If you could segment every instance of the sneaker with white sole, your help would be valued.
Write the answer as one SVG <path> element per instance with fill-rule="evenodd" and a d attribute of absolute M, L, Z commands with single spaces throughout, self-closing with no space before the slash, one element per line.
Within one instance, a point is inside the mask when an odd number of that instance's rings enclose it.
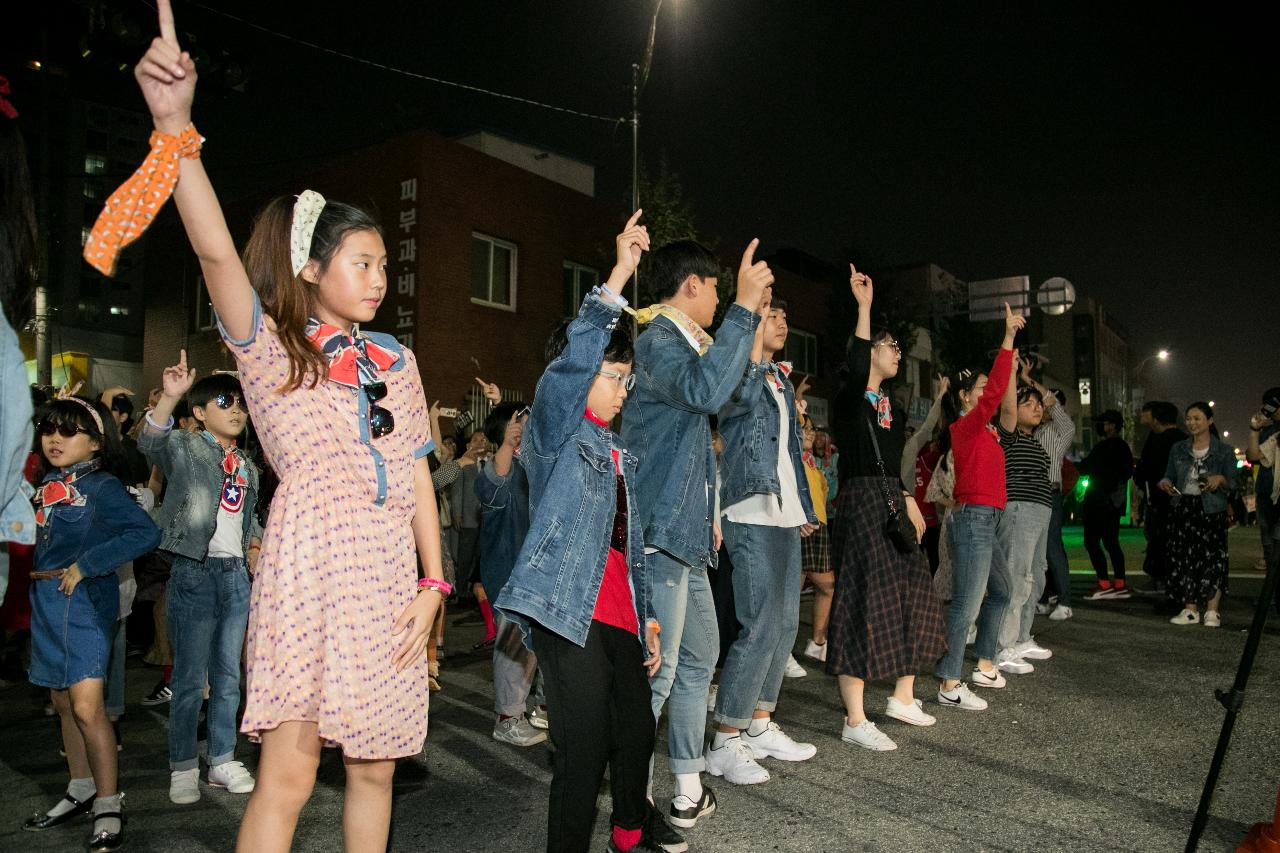
<path fill-rule="evenodd" d="M 1105 588 L 1099 585 L 1095 591 L 1084 597 L 1087 600 L 1095 601 L 1102 600 L 1110 600 L 1115 598 L 1117 591 L 1114 587 L 1109 585 Z"/>
<path fill-rule="evenodd" d="M 548 737 L 547 732 L 532 725 L 522 714 L 521 716 L 497 720 L 492 733 L 493 738 L 498 741 L 522 747 L 528 747 L 544 742 Z"/>
<path fill-rule="evenodd" d="M 1200 621 L 1200 616 L 1198 612 L 1189 610 L 1184 608 L 1178 615 L 1169 620 L 1170 624 L 1184 626 L 1198 624 Z"/>
<path fill-rule="evenodd" d="M 793 656 L 789 656 L 786 665 L 784 673 L 785 677 L 790 678 L 801 678 L 807 676 L 807 671 L 795 660 Z"/>
<path fill-rule="evenodd" d="M 1210 628 L 1217 628 L 1221 627 L 1221 618 L 1219 612 L 1215 610 L 1208 610 L 1204 613 L 1203 620 L 1204 626 Z"/>
<path fill-rule="evenodd" d="M 977 711 L 985 710 L 989 707 L 987 702 L 979 697 L 975 696 L 964 682 L 960 682 L 958 686 L 949 691 L 945 691 L 940 688 L 937 695 L 938 703 L 943 706 L 964 710 Z"/>
<path fill-rule="evenodd" d="M 752 735 L 749 730 L 743 731 L 741 735 L 742 740 L 757 760 L 770 757 L 785 761 L 795 762 L 808 760 L 816 754 L 816 746 L 808 743 L 798 743 L 785 733 L 777 723 L 770 721 L 763 732 L 758 735 Z"/>
<path fill-rule="evenodd" d="M 975 668 L 971 674 L 971 680 L 976 687 L 980 687 L 996 689 L 1003 688 L 1007 685 L 1007 681 L 998 668 L 993 668 L 990 673 L 984 671 L 979 668 Z"/>
<path fill-rule="evenodd" d="M 1052 621 L 1064 621 L 1072 618 L 1073 614 L 1072 608 L 1066 605 L 1058 604 L 1054 608 L 1049 614 L 1048 618 Z"/>
<path fill-rule="evenodd" d="M 197 803 L 201 797 L 199 786 L 199 767 L 186 770 L 171 772 L 169 795 L 171 802 L 182 805 Z"/>
<path fill-rule="evenodd" d="M 230 793 L 239 794 L 251 793 L 255 786 L 255 780 L 240 761 L 229 761 L 209 768 L 207 779 L 209 785 L 213 787 L 224 788 Z"/>
<path fill-rule="evenodd" d="M 530 725 L 542 730 L 549 730 L 549 720 L 547 707 L 544 705 L 537 705 L 528 713 L 527 718 Z"/>
<path fill-rule="evenodd" d="M 719 749 L 714 747 L 714 740 L 707 747 L 705 753 L 706 771 L 714 776 L 724 778 L 729 782 L 736 785 L 750 785 L 759 784 L 769 781 L 770 775 L 768 771 L 757 763 L 750 748 L 743 741 L 741 735 L 728 738 Z"/>
<path fill-rule="evenodd" d="M 690 848 L 686 839 L 664 819 L 662 815 L 652 803 L 646 802 L 647 813 L 643 830 L 643 836 L 647 838 L 650 844 L 665 853 L 684 853 Z"/>
<path fill-rule="evenodd" d="M 1046 660 L 1051 659 L 1053 655 L 1052 651 L 1039 645 L 1033 637 L 1024 643 L 1018 645 L 1016 649 L 1016 654 L 1026 660 Z"/>
<path fill-rule="evenodd" d="M 1034 666 L 1018 655 L 1016 649 L 1011 648 L 1000 651 L 997 656 L 996 664 L 1001 671 L 1012 674 L 1024 675 L 1034 672 Z"/>
<path fill-rule="evenodd" d="M 807 644 L 804 653 L 806 657 L 819 662 L 825 662 L 827 658 L 827 643 L 819 644 L 811 640 Z"/>
<path fill-rule="evenodd" d="M 155 687 L 152 692 L 140 700 L 140 704 L 145 707 L 150 707 L 170 702 L 172 698 L 172 691 L 170 687 L 167 683 L 160 681 Z"/>
<path fill-rule="evenodd" d="M 1122 586 L 1113 586 L 1111 599 L 1116 600 L 1127 600 L 1132 598 L 1132 593 L 1127 584 Z"/>
<path fill-rule="evenodd" d="M 912 725 L 926 727 L 935 725 L 937 721 L 935 717 L 924 712 L 921 700 L 915 699 L 909 704 L 902 703 L 893 696 L 889 696 L 887 703 L 886 715 L 893 718 Z"/>
<path fill-rule="evenodd" d="M 893 740 L 883 733 L 869 720 L 864 720 L 856 726 L 850 726 L 845 722 L 841 736 L 843 741 L 854 744 L 873 751 L 892 751 L 897 749 L 897 745 Z"/>
<path fill-rule="evenodd" d="M 1043 603 L 1038 602 L 1035 606 L 1035 615 L 1049 615 L 1052 606 L 1047 602 Z"/>
<path fill-rule="evenodd" d="M 701 798 L 696 802 L 685 795 L 678 795 L 671 800 L 669 815 L 670 823 L 681 829 L 689 829 L 694 827 L 698 820 L 713 813 L 717 807 L 715 795 L 709 788 L 703 786 Z"/>

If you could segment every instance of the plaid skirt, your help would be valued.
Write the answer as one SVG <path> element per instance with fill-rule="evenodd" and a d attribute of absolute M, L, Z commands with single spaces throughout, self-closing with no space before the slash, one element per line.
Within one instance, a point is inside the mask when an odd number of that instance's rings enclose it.
<path fill-rule="evenodd" d="M 802 567 L 802 573 L 823 573 L 832 571 L 829 528 L 827 524 L 820 524 L 816 530 L 808 536 L 800 539 Z"/>
<path fill-rule="evenodd" d="M 842 482 L 837 498 L 837 512 L 831 534 L 831 552 L 838 569 L 828 632 L 827 673 L 871 680 L 893 679 L 930 670 L 947 648 L 942 605 L 935 591 L 924 552 L 898 553 L 883 531 L 889 515 L 876 477 L 857 477 Z"/>

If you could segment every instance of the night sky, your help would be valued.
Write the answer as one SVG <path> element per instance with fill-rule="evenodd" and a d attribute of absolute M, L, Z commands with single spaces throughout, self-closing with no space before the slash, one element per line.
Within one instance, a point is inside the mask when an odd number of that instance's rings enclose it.
<path fill-rule="evenodd" d="M 664 0 L 653 70 L 642 100 L 642 154 L 652 164 L 665 155 L 693 200 L 703 229 L 727 250 L 760 235 L 764 251 L 791 245 L 841 263 L 850 252 L 866 267 L 933 262 L 968 280 L 1027 273 L 1034 284 L 1058 274 L 1101 301 L 1127 329 L 1137 357 L 1167 346 L 1174 358 L 1148 368 L 1148 387 L 1177 402 L 1214 398 L 1233 442 L 1242 438 L 1263 389 L 1280 383 L 1275 356 L 1280 305 L 1273 279 L 1280 223 L 1274 115 L 1272 26 L 1261 10 L 1184 4 L 766 2 L 762 0 Z M 343 150 L 424 124 L 449 135 L 482 126 L 596 163 L 598 196 L 625 214 L 630 182 L 630 128 L 534 109 L 362 67 L 279 39 L 177 0 L 178 28 L 247 56 L 253 73 L 245 94 L 198 93 L 196 121 L 210 140 L 205 159 L 226 194 L 266 176 L 277 161 Z M 614 117 L 629 112 L 630 65 L 641 56 L 652 1 L 412 3 L 371 0 L 355 4 L 213 0 L 208 4 L 293 36 L 412 70 Z M 140 107 L 130 77 L 101 83 L 105 96 Z M 150 24 L 142 0 L 120 2 Z"/>

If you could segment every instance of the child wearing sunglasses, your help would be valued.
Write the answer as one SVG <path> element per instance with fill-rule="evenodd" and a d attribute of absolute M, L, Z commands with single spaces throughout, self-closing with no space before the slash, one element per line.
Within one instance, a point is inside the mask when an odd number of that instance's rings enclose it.
<path fill-rule="evenodd" d="M 450 590 L 442 577 L 439 522 L 427 455 L 434 447 L 415 355 L 389 335 L 363 332 L 358 325 L 372 321 L 387 290 L 387 250 L 379 224 L 365 211 L 308 191 L 271 201 L 255 220 L 241 258 L 198 154 L 204 141 L 191 122 L 197 68 L 180 45 L 170 2 L 157 0 L 159 33 L 134 72 L 153 119 L 152 160 L 163 165 L 139 171 L 109 202 L 86 243 L 85 258 L 99 270 L 112 271 L 121 241 L 141 232 L 154 209 L 172 194 L 205 280 L 223 337 L 236 360 L 243 392 L 268 461 L 279 478 L 251 591 L 247 641 L 247 699 L 241 730 L 262 740 L 257 782 L 241 824 L 237 847 L 261 853 L 289 850 L 300 811 L 311 795 L 323 745 L 341 747 L 348 781 L 342 813 L 347 849 L 384 849 L 389 833 L 395 760 L 420 753 L 427 733 L 428 667 L 423 653 L 438 607 Z M 145 213 L 126 200 L 147 197 Z"/>
<path fill-rule="evenodd" d="M 197 725 L 206 678 L 209 686 L 207 784 L 236 793 L 250 793 L 254 787 L 253 777 L 234 756 L 240 689 L 240 662 L 248 615 L 251 571 L 260 545 L 261 532 L 253 514 L 259 490 L 259 471 L 237 444 L 249 421 L 240 383 L 230 374 L 215 374 L 196 381 L 182 349 L 177 364 L 163 370 L 161 396 L 155 408 L 145 415 L 138 446 L 167 478 L 165 501 L 155 513 L 163 534 L 160 549 L 172 564 L 165 592 L 167 630 L 174 657 L 168 747 L 171 774 L 169 796 L 175 804 L 190 804 L 200 800 Z M 175 429 L 172 414 L 182 396 L 187 393 L 191 412 L 203 428 L 198 433 Z"/>
<path fill-rule="evenodd" d="M 89 851 L 116 850 L 123 842 L 122 794 L 118 790 L 116 738 L 106 713 L 104 693 L 113 632 L 119 611 L 118 567 L 152 550 L 160 541 L 159 531 L 114 474 L 124 464 L 116 425 L 105 405 L 74 397 L 52 402 L 37 429 L 41 451 L 52 467 L 33 498 L 38 532 L 30 590 L 32 610 L 30 682 L 50 689 L 59 716 L 71 779 L 65 796 L 52 808 L 27 820 L 23 829 L 39 832 L 88 813 L 95 815 Z"/>
<path fill-rule="evenodd" d="M 637 210 L 617 239 L 617 262 L 606 284 L 585 296 L 577 319 L 554 335 L 546 350 L 550 363 L 537 385 L 533 407 L 522 434 L 520 460 L 528 479 L 529 527 L 510 576 L 495 603 L 504 617 L 520 625 L 542 668 L 554 752 L 546 849 L 550 853 L 582 853 L 590 848 L 596 800 L 605 769 L 609 768 L 613 804 L 608 851 L 654 851 L 652 817 L 666 827 L 647 799 L 646 787 L 655 734 L 648 679 L 660 664 L 657 622 L 649 618 L 647 573 L 639 515 L 632 510 L 636 458 L 623 450 L 608 424 L 618 415 L 630 387 L 633 346 L 627 323 L 619 323 L 625 301 L 619 295 L 650 242 L 646 227 L 637 225 L 641 212 Z"/>

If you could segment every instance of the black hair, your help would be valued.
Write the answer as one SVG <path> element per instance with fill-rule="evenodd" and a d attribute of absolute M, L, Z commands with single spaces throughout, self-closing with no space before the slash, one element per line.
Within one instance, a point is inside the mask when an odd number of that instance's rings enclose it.
<path fill-rule="evenodd" d="M 1052 389 L 1053 395 L 1061 406 L 1065 407 L 1067 403 L 1067 397 L 1065 392 L 1061 389 Z"/>
<path fill-rule="evenodd" d="M 20 331 L 31 317 L 33 295 L 37 278 L 37 222 L 34 209 L 32 185 L 24 141 L 16 121 L 0 117 L 0 306 L 11 327 Z"/>
<path fill-rule="evenodd" d="M 95 455 L 102 461 L 102 469 L 119 477 L 125 472 L 125 459 L 118 428 L 108 408 L 99 401 L 77 396 L 85 405 L 70 399 L 60 399 L 52 401 L 43 412 L 41 420 L 54 424 L 68 423 L 82 430 L 93 440 L 101 446 Z M 101 422 L 101 430 L 98 423 L 84 406 L 91 406 Z"/>
<path fill-rule="evenodd" d="M 525 404 L 518 402 L 505 402 L 497 405 L 489 414 L 484 421 L 483 430 L 486 439 L 495 447 L 502 445 L 505 435 L 506 427 L 514 415 L 525 408 Z"/>
<path fill-rule="evenodd" d="M 123 414 L 125 417 L 125 422 L 119 425 L 120 433 L 127 434 L 134 421 L 134 416 L 135 407 L 132 400 L 129 395 L 121 393 L 114 396 L 111 401 L 110 406 L 110 410 L 115 413 Z"/>
<path fill-rule="evenodd" d="M 1188 405 L 1185 411 L 1188 413 L 1194 410 L 1200 410 L 1210 422 L 1209 427 L 1210 434 L 1215 438 L 1219 437 L 1219 432 L 1214 419 L 1214 414 L 1212 405 L 1206 401 L 1197 401 Z"/>
<path fill-rule="evenodd" d="M 238 378 L 233 375 L 225 373 L 216 373 L 199 379 L 188 392 L 187 399 L 191 408 L 204 407 L 212 400 L 221 394 L 228 393 L 239 395 L 243 402 L 243 391 Z"/>
<path fill-rule="evenodd" d="M 603 354 L 603 361 L 629 364 L 634 361 L 634 346 L 629 322 L 619 321 L 613 331 Z M 544 350 L 545 361 L 549 364 L 561 355 L 568 344 L 567 331 L 572 321 L 567 319 L 559 325 L 549 338 Z"/>
<path fill-rule="evenodd" d="M 1016 394 L 1017 402 L 1020 404 L 1032 397 L 1036 398 L 1043 406 L 1044 400 L 1043 396 L 1034 386 L 1028 385 L 1023 385 L 1018 387 Z"/>
<path fill-rule="evenodd" d="M 950 386 L 947 393 L 943 398 L 942 417 L 940 428 L 939 450 L 944 466 L 947 453 L 951 450 L 952 441 L 950 426 L 960 419 L 963 413 L 963 409 L 960 392 L 971 393 L 980 378 L 986 375 L 985 370 L 963 369 L 951 379 Z"/>
<path fill-rule="evenodd" d="M 1276 386 L 1268 389 L 1263 395 L 1263 404 L 1280 406 L 1280 386 Z"/>
<path fill-rule="evenodd" d="M 658 300 L 669 299 L 677 293 L 681 284 L 691 275 L 703 278 L 718 277 L 720 273 L 718 260 L 712 251 L 697 241 L 685 239 L 668 243 L 651 254 L 648 259 L 647 284 Z"/>
<path fill-rule="evenodd" d="M 1142 412 L 1149 412 L 1155 421 L 1168 425 L 1173 425 L 1177 423 L 1178 411 L 1176 407 L 1173 403 L 1164 401 L 1147 401 L 1142 408 Z"/>

